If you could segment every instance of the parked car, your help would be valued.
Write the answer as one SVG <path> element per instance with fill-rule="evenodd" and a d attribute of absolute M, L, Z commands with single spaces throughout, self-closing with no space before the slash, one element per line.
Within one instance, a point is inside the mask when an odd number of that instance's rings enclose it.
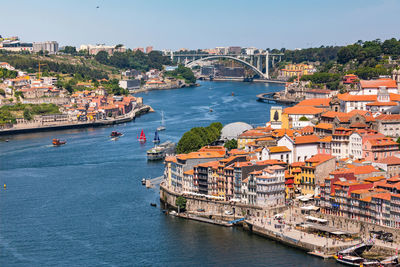
<path fill-rule="evenodd" d="M 197 212 L 205 212 L 205 209 L 197 209 Z"/>
<path fill-rule="evenodd" d="M 233 212 L 231 211 L 226 210 L 225 213 L 227 215 L 233 215 Z"/>

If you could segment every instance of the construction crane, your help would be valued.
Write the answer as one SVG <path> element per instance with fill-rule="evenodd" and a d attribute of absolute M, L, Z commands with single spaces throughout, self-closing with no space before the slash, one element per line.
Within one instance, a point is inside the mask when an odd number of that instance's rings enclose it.
<path fill-rule="evenodd" d="M 41 71 L 40 70 L 41 66 L 48 65 L 44 63 L 40 63 L 39 61 L 38 66 L 39 68 L 38 77 L 40 80 Z"/>

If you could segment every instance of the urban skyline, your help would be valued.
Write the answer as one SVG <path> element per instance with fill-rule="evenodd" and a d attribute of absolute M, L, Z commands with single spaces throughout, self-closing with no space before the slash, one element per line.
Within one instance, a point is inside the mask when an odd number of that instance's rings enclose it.
<path fill-rule="evenodd" d="M 132 48 L 152 45 L 156 50 L 169 49 L 176 50 L 183 47 L 188 49 L 207 48 L 222 46 L 234 46 L 268 48 L 301 48 L 349 44 L 361 40 L 386 39 L 398 36 L 396 17 L 400 10 L 400 3 L 392 0 L 374 1 L 335 1 L 320 3 L 316 1 L 301 3 L 289 0 L 277 2 L 273 1 L 264 2 L 256 0 L 244 3 L 240 1 L 220 1 L 216 3 L 205 1 L 200 4 L 184 2 L 177 0 L 167 2 L 147 1 L 103 1 L 93 0 L 82 2 L 72 1 L 66 6 L 56 2 L 41 1 L 32 6 L 29 1 L 19 0 L 16 2 L 3 4 L 5 26 L 1 34 L 5 36 L 18 35 L 24 41 L 58 40 L 60 46 L 103 43 L 109 45 L 121 43 Z M 43 21 L 36 19 L 38 11 L 46 15 L 46 21 L 52 21 L 43 28 Z M 29 6 L 29 8 L 19 10 L 18 21 L 12 11 L 17 6 Z M 240 14 L 238 20 L 232 20 L 232 14 Z M 180 16 L 170 16 L 173 14 L 183 14 Z"/>

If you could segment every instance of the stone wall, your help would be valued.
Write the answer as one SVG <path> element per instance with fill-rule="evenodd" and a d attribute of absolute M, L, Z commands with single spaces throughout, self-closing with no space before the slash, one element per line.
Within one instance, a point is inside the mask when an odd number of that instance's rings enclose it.
<path fill-rule="evenodd" d="M 205 197 L 191 196 L 185 196 L 187 201 L 186 206 L 186 211 L 196 212 L 199 210 L 204 210 L 204 214 L 221 215 L 225 215 L 225 211 L 231 211 L 235 217 L 252 216 L 258 217 L 267 216 L 269 217 L 275 214 L 280 213 L 286 208 L 284 207 L 279 207 L 267 209 L 263 209 L 262 207 L 243 204 L 239 203 L 224 201 L 217 201 L 206 199 Z M 170 208 L 177 209 L 175 204 L 176 200 L 181 194 L 176 193 L 168 189 L 162 182 L 160 185 L 160 199 L 165 208 Z"/>

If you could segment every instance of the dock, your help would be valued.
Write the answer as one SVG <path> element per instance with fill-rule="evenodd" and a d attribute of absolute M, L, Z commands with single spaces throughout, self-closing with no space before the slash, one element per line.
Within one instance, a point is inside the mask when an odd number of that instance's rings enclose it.
<path fill-rule="evenodd" d="M 298 101 L 290 100 L 275 98 L 274 97 L 275 92 L 269 92 L 271 93 L 266 93 L 258 94 L 257 97 L 257 101 L 259 101 L 267 103 L 271 103 L 287 105 L 293 105 L 298 103 Z"/>
<path fill-rule="evenodd" d="M 194 220 L 195 221 L 207 223 L 222 226 L 227 227 L 231 227 L 235 224 L 220 220 L 210 219 L 203 217 L 202 217 L 187 213 L 177 213 L 179 214 L 175 214 L 174 216 L 186 219 Z"/>

